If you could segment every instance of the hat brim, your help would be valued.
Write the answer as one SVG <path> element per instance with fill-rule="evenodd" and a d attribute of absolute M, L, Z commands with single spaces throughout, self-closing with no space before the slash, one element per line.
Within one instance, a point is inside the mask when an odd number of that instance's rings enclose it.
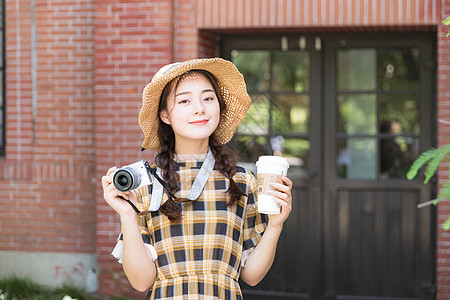
<path fill-rule="evenodd" d="M 232 62 L 219 58 L 212 58 L 208 59 L 195 59 L 180 63 L 174 63 L 161 68 L 155 75 L 149 84 L 144 88 L 142 96 L 142 106 L 139 115 L 139 124 L 144 134 L 144 140 L 141 146 L 146 149 L 160 149 L 160 144 L 158 136 L 159 117 L 158 114 L 160 98 L 164 88 L 170 81 L 190 70 L 194 70 L 199 69 L 208 71 L 216 78 L 225 104 L 225 108 L 221 113 L 221 118 L 217 127 L 214 133 L 217 141 L 221 144 L 225 144 L 230 141 L 236 129 L 244 117 L 251 104 L 251 100 L 247 92 L 245 81 L 243 76 Z"/>

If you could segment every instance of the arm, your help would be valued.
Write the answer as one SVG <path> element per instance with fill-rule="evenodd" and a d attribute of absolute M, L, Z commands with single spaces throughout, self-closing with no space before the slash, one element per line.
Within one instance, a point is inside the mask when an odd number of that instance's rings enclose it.
<path fill-rule="evenodd" d="M 136 289 L 140 291 L 145 291 L 153 285 L 156 275 L 156 266 L 152 259 L 149 251 L 143 242 L 139 227 L 137 214 L 128 203 L 118 197 L 119 196 L 129 199 L 135 203 L 136 199 L 135 193 L 124 193 L 117 190 L 112 183 L 112 179 L 110 175 L 115 169 L 115 167 L 109 169 L 106 175 L 102 177 L 102 183 L 105 201 L 120 215 L 123 237 L 123 269 L 131 285 Z"/>
<path fill-rule="evenodd" d="M 284 222 L 290 214 L 292 207 L 292 199 L 291 194 L 292 184 L 291 180 L 286 177 L 282 177 L 285 185 L 274 183 L 271 185 L 275 190 L 270 191 L 271 194 L 275 196 L 276 201 L 281 205 L 281 212 L 277 215 L 269 215 L 269 223 L 260 242 L 259 243 L 250 254 L 241 271 L 241 277 L 248 285 L 253 286 L 259 283 L 264 277 L 272 265 L 275 256 L 278 240 L 282 230 Z"/>

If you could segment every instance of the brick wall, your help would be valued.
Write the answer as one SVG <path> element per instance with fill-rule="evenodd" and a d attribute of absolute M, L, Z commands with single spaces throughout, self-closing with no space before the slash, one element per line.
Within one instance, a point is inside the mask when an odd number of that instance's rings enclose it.
<path fill-rule="evenodd" d="M 450 50 L 450 37 L 445 37 L 450 27 L 439 22 L 438 31 L 438 47 L 437 51 L 438 61 L 438 81 L 437 86 L 438 108 L 438 146 L 442 146 L 450 143 Z M 440 203 L 438 207 L 437 230 L 437 272 L 436 276 L 437 280 L 438 296 L 438 300 L 450 299 L 450 232 L 442 229 L 442 224 L 450 214 L 450 203 L 447 201 Z M 439 186 L 441 186 L 449 176 L 449 163 L 441 167 L 439 171 Z M 442 2 L 442 12 L 441 19 L 444 19 L 450 15 L 450 1 L 446 0 Z"/>
<path fill-rule="evenodd" d="M 6 146 L 6 158 L 0 161 L 0 183 L 2 187 L 0 213 L 0 238 L 1 250 L 45 251 L 95 253 L 95 242 L 94 153 L 94 149 L 93 28 L 93 5 L 91 0 L 65 1 L 54 2 L 38 0 L 33 7 L 32 1 L 18 1 L 6 0 L 6 113 L 7 117 Z"/>
<path fill-rule="evenodd" d="M 140 152 L 143 135 L 137 123 L 137 118 L 141 103 L 141 95 L 144 87 L 159 68 L 173 61 L 173 0 L 161 0 L 159 1 L 97 1 L 95 15 L 95 65 L 95 102 L 96 112 L 95 116 L 96 168 L 96 178 L 103 176 L 112 165 L 120 166 L 134 162 L 140 159 L 153 160 L 153 153 L 149 151 Z M 124 275 L 120 264 L 110 255 L 120 231 L 120 224 L 118 216 L 103 200 L 100 181 L 97 180 L 97 246 L 100 286 L 99 292 L 108 295 L 128 292 L 136 297 L 140 294 L 133 291 Z"/>

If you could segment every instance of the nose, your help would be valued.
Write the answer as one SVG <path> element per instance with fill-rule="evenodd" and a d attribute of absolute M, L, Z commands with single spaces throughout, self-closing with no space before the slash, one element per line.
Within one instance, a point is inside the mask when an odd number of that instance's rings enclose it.
<path fill-rule="evenodd" d="M 199 100 L 201 101 L 197 101 L 195 108 L 194 114 L 203 114 L 205 112 L 204 105 L 203 101 Z"/>

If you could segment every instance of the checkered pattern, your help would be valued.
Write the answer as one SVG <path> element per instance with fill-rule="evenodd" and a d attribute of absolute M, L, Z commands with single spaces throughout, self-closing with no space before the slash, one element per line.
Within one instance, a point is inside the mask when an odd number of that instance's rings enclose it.
<path fill-rule="evenodd" d="M 166 216 L 158 211 L 139 217 L 140 227 L 145 243 L 149 243 L 155 247 L 159 259 L 155 261 L 157 268 L 157 278 L 146 299 L 243 299 L 238 282 L 241 264 L 242 251 L 256 246 L 259 242 L 265 229 L 265 222 L 257 211 L 256 200 L 256 180 L 253 174 L 238 166 L 234 180 L 249 197 L 243 197 L 231 207 L 226 207 L 228 186 L 229 182 L 219 171 L 214 170 L 209 178 L 203 191 L 197 200 L 181 203 L 183 211 L 183 218 L 181 223 L 170 222 Z M 178 162 L 181 190 L 175 195 L 179 197 L 186 197 L 193 182 L 203 162 L 191 160 Z M 138 190 L 138 207 L 141 211 L 148 209 L 151 198 L 151 186 Z M 163 198 L 163 202 L 167 200 L 166 193 Z"/>

